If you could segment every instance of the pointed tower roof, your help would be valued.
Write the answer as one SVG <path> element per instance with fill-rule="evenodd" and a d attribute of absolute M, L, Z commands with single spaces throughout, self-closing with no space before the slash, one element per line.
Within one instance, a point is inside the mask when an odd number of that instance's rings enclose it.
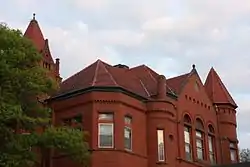
<path fill-rule="evenodd" d="M 43 52 L 44 56 L 44 59 L 48 62 L 54 64 L 54 61 L 51 55 L 51 52 L 50 52 L 48 39 L 47 38 L 44 42 Z"/>
<path fill-rule="evenodd" d="M 24 36 L 28 38 L 33 41 L 38 50 L 40 51 L 44 48 L 45 40 L 41 30 L 37 21 L 35 17 L 35 14 L 33 14 L 33 18 L 30 22 L 24 34 Z"/>
<path fill-rule="evenodd" d="M 237 108 L 237 105 L 226 88 L 219 76 L 216 72 L 213 67 L 212 67 L 209 72 L 204 85 L 208 95 L 212 101 L 213 103 L 222 104 L 230 104 L 236 108 Z"/>

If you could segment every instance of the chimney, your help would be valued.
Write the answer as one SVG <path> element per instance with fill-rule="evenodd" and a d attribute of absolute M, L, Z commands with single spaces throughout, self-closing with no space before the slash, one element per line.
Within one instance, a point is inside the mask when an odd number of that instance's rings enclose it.
<path fill-rule="evenodd" d="M 56 58 L 56 65 L 55 70 L 56 68 L 56 72 L 59 76 L 60 63 L 60 59 L 58 58 Z"/>
<path fill-rule="evenodd" d="M 157 85 L 157 99 L 165 99 L 166 97 L 166 79 L 164 75 L 160 75 L 158 76 Z"/>

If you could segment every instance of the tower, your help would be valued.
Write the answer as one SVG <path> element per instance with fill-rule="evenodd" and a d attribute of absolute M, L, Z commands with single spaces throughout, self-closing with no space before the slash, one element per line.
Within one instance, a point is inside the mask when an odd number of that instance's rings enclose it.
<path fill-rule="evenodd" d="M 38 51 L 42 56 L 42 61 L 40 62 L 41 66 L 47 70 L 48 72 L 48 76 L 54 79 L 58 85 L 61 81 L 60 72 L 59 73 L 60 67 L 59 68 L 60 64 L 58 57 L 54 63 L 54 61 L 51 54 L 49 46 L 49 42 L 48 39 L 45 39 L 41 30 L 38 22 L 35 17 L 35 14 L 33 14 L 33 17 L 28 26 L 23 36 L 31 40 Z"/>
<path fill-rule="evenodd" d="M 221 160 L 223 164 L 225 164 L 234 163 L 239 161 L 238 152 L 238 148 L 237 144 L 238 144 L 236 129 L 237 125 L 236 118 L 236 112 L 237 104 L 236 104 L 218 75 L 214 69 L 215 68 L 211 68 L 206 79 L 205 86 L 207 93 L 209 96 L 216 110 L 219 130 L 219 138 L 221 150 Z"/>

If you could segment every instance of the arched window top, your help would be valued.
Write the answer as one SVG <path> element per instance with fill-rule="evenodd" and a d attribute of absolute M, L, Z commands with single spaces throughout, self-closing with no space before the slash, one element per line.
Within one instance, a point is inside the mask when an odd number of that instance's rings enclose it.
<path fill-rule="evenodd" d="M 197 118 L 196 121 L 196 128 L 202 130 L 204 129 L 203 123 L 201 119 L 199 118 Z"/>
<path fill-rule="evenodd" d="M 212 125 L 210 123 L 208 126 L 208 132 L 211 133 L 215 133 L 215 131 Z"/>
<path fill-rule="evenodd" d="M 188 114 L 185 114 L 184 117 L 184 123 L 191 124 L 191 119 Z"/>

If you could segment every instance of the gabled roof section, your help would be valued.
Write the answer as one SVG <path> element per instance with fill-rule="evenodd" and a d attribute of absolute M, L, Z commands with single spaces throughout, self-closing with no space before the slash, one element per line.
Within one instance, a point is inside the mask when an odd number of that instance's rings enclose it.
<path fill-rule="evenodd" d="M 193 63 L 192 68 L 192 70 L 188 73 L 180 75 L 176 77 L 170 78 L 166 80 L 166 84 L 178 95 L 180 94 L 182 89 L 185 85 L 188 80 L 189 77 L 193 74 L 197 74 L 199 76 L 196 69 L 195 70 L 195 66 Z"/>
<path fill-rule="evenodd" d="M 147 92 L 147 93 L 149 96 L 153 96 L 157 94 L 157 79 L 159 75 L 158 73 L 157 73 L 149 67 L 145 65 L 141 65 L 130 69 L 130 72 L 134 74 L 140 81 L 143 86 Z M 166 85 L 167 89 L 166 88 L 167 92 L 165 93 L 170 92 L 168 93 L 173 93 L 171 87 L 170 89 L 168 85 Z"/>
<path fill-rule="evenodd" d="M 208 95 L 214 104 L 215 103 L 220 104 L 218 103 L 225 104 L 230 104 L 236 108 L 237 108 L 237 105 L 226 88 L 216 71 L 213 69 L 215 68 L 211 68 L 206 79 L 205 84 L 205 88 Z"/>
<path fill-rule="evenodd" d="M 166 84 L 177 94 L 180 94 L 182 88 L 185 83 L 190 75 L 190 73 L 187 73 L 176 77 L 170 78 L 166 80 Z"/>
<path fill-rule="evenodd" d="M 37 21 L 35 18 L 35 14 L 33 14 L 33 18 L 30 22 L 24 34 L 24 36 L 33 41 L 34 43 L 34 44 L 39 51 L 41 51 L 44 47 L 45 42 L 44 37 Z"/>

